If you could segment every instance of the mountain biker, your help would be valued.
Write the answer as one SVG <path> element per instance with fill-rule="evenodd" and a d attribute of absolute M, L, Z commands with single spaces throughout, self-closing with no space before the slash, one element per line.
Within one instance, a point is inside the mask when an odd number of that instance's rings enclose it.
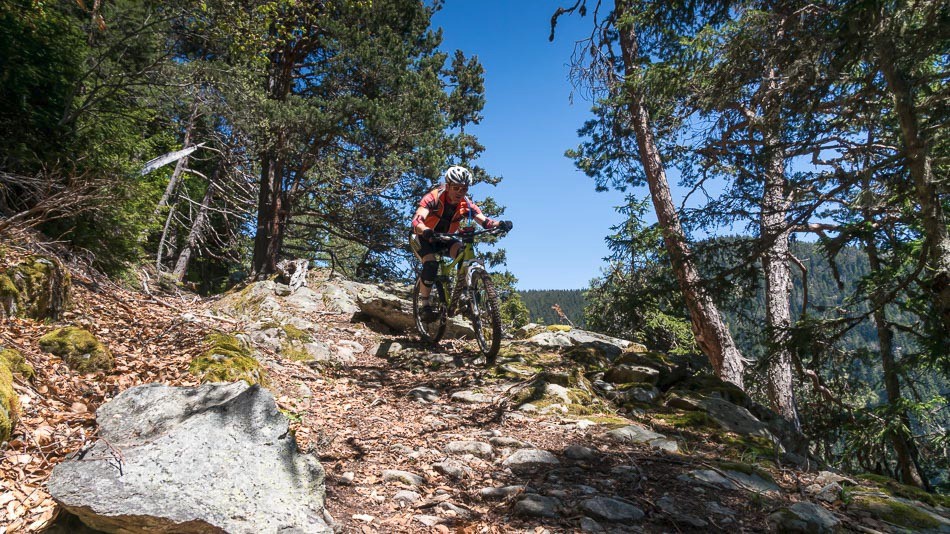
<path fill-rule="evenodd" d="M 410 246 L 422 261 L 421 285 L 419 289 L 420 298 L 425 299 L 427 303 L 422 310 L 423 318 L 428 321 L 433 320 L 435 315 L 427 299 L 438 272 L 438 264 L 436 254 L 448 255 L 454 259 L 462 248 L 462 241 L 458 239 L 432 242 L 433 233 L 456 233 L 464 219 L 473 220 L 486 229 L 499 228 L 509 231 L 513 226 L 512 221 L 498 221 L 486 217 L 481 210 L 466 194 L 473 181 L 472 173 L 466 168 L 461 166 L 450 166 L 443 175 L 444 183 L 424 196 L 421 200 L 412 220 L 412 234 L 410 238 Z"/>

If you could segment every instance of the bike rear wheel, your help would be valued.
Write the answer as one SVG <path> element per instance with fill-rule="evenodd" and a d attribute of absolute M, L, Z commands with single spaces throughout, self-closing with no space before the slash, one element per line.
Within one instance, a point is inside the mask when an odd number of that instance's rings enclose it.
<path fill-rule="evenodd" d="M 432 286 L 428 300 L 420 296 L 419 289 L 422 280 L 418 278 L 413 290 L 413 314 L 417 330 L 422 340 L 428 343 L 436 343 L 441 340 L 445 332 L 447 323 L 447 306 L 443 283 L 437 280 Z M 432 304 L 434 315 L 431 319 L 423 316 L 423 309 L 427 302 Z"/>
<path fill-rule="evenodd" d="M 500 308 L 494 286 L 488 273 L 482 270 L 476 270 L 472 275 L 470 288 L 473 325 L 478 345 L 486 357 L 486 364 L 490 366 L 495 364 L 500 346 L 502 335 Z"/>

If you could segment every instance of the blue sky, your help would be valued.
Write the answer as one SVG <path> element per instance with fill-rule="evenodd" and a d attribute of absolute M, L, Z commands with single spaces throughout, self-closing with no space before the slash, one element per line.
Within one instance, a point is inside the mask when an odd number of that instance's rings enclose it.
<path fill-rule="evenodd" d="M 485 106 L 481 124 L 466 130 L 476 134 L 486 151 L 476 163 L 504 180 L 496 188 L 481 184 L 470 191 L 475 201 L 490 195 L 507 208 L 504 218 L 514 221 L 515 228 L 500 244 L 507 252 L 507 267 L 519 280 L 518 289 L 586 289 L 591 279 L 599 275 L 608 251 L 604 238 L 622 218 L 613 208 L 624 201 L 620 192 L 596 192 L 592 180 L 576 169 L 563 152 L 578 145 L 577 130 L 590 115 L 591 104 L 577 91 L 571 103 L 570 62 L 575 42 L 589 34 L 590 18 L 562 17 L 553 43 L 548 41 L 551 16 L 559 4 L 548 0 L 447 0 L 443 9 L 434 16 L 433 25 L 444 29 L 443 49 L 450 52 L 459 49 L 469 56 L 477 56 L 485 70 Z"/>

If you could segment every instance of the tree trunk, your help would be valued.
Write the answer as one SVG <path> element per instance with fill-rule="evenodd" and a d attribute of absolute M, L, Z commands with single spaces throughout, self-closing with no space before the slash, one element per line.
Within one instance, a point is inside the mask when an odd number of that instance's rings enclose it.
<path fill-rule="evenodd" d="M 930 154 L 929 140 L 920 135 L 918 115 L 911 88 L 904 74 L 895 63 L 892 46 L 888 43 L 880 43 L 877 47 L 881 71 L 894 101 L 895 110 L 899 120 L 910 172 L 914 182 L 916 195 L 922 221 L 929 266 L 932 273 L 930 288 L 939 315 L 943 323 L 944 331 L 950 331 L 950 236 L 948 232 L 948 223 L 941 199 L 943 193 L 934 179 Z"/>
<path fill-rule="evenodd" d="M 638 42 L 633 24 L 618 26 L 625 70 L 627 105 L 635 131 L 640 157 L 647 179 L 657 217 L 663 233 L 665 245 L 670 256 L 672 265 L 689 311 L 692 329 L 700 348 L 710 361 L 717 375 L 724 380 L 743 388 L 744 361 L 718 311 L 712 299 L 700 284 L 700 276 L 691 256 L 670 192 L 663 163 L 652 132 L 649 114 L 643 102 L 643 96 L 630 82 L 639 76 L 639 66 L 636 61 Z M 622 20 L 630 8 L 627 0 L 617 0 L 617 19 Z"/>
<path fill-rule="evenodd" d="M 283 237 L 288 209 L 284 206 L 285 198 L 282 187 L 280 162 L 271 155 L 266 155 L 262 163 L 261 182 L 258 205 L 257 228 L 255 237 L 252 270 L 255 277 L 259 277 L 276 272 L 276 268 Z"/>
<path fill-rule="evenodd" d="M 171 205 L 164 224 L 163 231 L 159 240 L 156 253 L 156 269 L 160 274 L 163 270 L 163 253 L 175 215 L 176 209 L 176 205 Z"/>
<path fill-rule="evenodd" d="M 199 242 L 203 240 L 205 231 L 209 218 L 208 214 L 211 200 L 217 175 L 220 171 L 220 163 L 208 185 L 207 189 L 200 206 L 199 212 L 190 230 L 185 244 L 180 253 L 173 272 L 176 280 L 180 282 L 184 280 L 192 254 Z"/>
<path fill-rule="evenodd" d="M 793 386 L 792 357 L 788 341 L 791 322 L 789 300 L 792 286 L 789 264 L 789 241 L 790 229 L 787 221 L 788 201 L 785 168 L 785 153 L 779 133 L 778 102 L 766 103 L 762 130 L 763 150 L 767 157 L 764 175 L 764 189 L 760 209 L 760 238 L 764 246 L 762 262 L 765 279 L 766 314 L 768 343 L 771 352 L 767 373 L 767 393 L 771 408 L 791 424 L 798 433 L 802 430 L 797 411 Z M 761 86 L 767 94 L 778 94 L 775 69 L 769 68 Z"/>
<path fill-rule="evenodd" d="M 185 156 L 177 161 L 175 168 L 164 193 L 153 213 L 153 217 L 157 216 L 161 209 L 168 204 L 177 186 L 183 172 L 187 167 L 189 156 Z M 196 96 L 193 104 L 189 121 L 185 130 L 182 145 L 183 149 L 190 147 L 192 133 L 194 125 L 198 112 L 198 98 Z"/>
<path fill-rule="evenodd" d="M 252 275 L 257 278 L 276 272 L 277 264 L 286 225 L 290 214 L 283 180 L 286 167 L 283 151 L 286 141 L 284 132 L 278 131 L 273 133 L 274 144 L 261 157 L 262 168 L 258 204 L 257 227 L 255 236 L 252 263 Z M 291 89 L 296 55 L 292 47 L 273 51 L 270 55 L 270 60 L 266 91 L 269 99 L 281 102 L 285 101 Z M 277 31 L 272 27 L 272 33 Z"/>

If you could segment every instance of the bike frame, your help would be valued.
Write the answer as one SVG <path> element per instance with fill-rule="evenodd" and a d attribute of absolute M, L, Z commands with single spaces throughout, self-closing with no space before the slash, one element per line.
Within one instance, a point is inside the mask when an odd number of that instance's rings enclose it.
<path fill-rule="evenodd" d="M 462 238 L 463 245 L 456 258 L 449 262 L 443 255 L 436 255 L 440 266 L 440 275 L 446 283 L 453 279 L 452 272 L 455 268 L 455 282 L 450 291 L 446 291 L 446 305 L 450 316 L 455 315 L 458 310 L 455 309 L 462 290 L 470 286 L 472 273 L 478 269 L 484 270 L 482 263 L 475 255 L 474 242 L 474 236 L 490 233 L 493 229 L 487 229 L 480 231 L 472 232 L 468 234 L 464 233 L 448 234 L 437 234 L 440 236 L 453 238 L 458 237 Z"/>

